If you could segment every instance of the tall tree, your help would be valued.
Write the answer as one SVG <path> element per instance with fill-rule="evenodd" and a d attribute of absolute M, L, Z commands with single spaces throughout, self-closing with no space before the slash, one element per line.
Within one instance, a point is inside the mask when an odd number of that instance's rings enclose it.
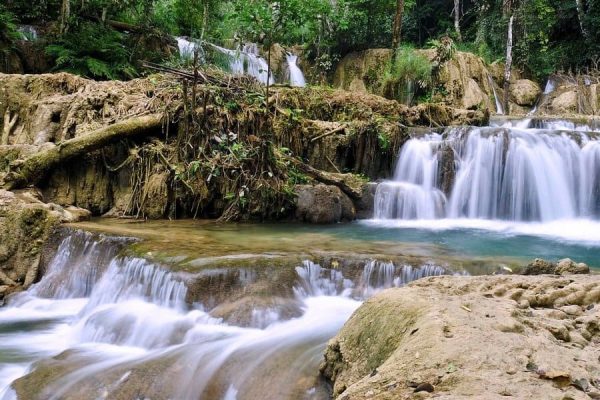
<path fill-rule="evenodd" d="M 63 34 L 67 31 L 68 21 L 70 17 L 70 0 L 62 0 L 60 16 L 60 23 L 59 30 L 60 28 L 60 33 Z"/>
<path fill-rule="evenodd" d="M 395 64 L 398 50 L 401 40 L 402 24 L 402 20 L 404 11 L 405 1 L 403 0 L 397 0 L 396 10 L 394 19 L 392 37 L 392 64 Z"/>
<path fill-rule="evenodd" d="M 504 108 L 503 108 L 506 113 L 510 113 L 509 104 L 509 95 L 511 75 L 512 63 L 513 37 L 513 31 L 514 15 L 511 15 L 509 20 L 507 40 L 506 53 L 505 73 L 504 80 Z"/>
<path fill-rule="evenodd" d="M 589 34 L 585 26 L 585 22 L 584 21 L 586 13 L 585 0 L 576 0 L 576 5 L 579 23 L 582 34 L 583 35 L 585 39 L 589 39 Z"/>

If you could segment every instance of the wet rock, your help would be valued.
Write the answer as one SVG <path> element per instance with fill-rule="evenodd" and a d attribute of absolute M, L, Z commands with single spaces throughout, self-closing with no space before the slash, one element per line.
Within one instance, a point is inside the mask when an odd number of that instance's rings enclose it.
<path fill-rule="evenodd" d="M 532 81 L 526 79 L 522 79 L 511 83 L 510 89 L 510 93 L 516 104 L 520 106 L 530 107 L 535 104 L 539 96 L 542 92 L 538 84 Z"/>
<path fill-rule="evenodd" d="M 377 183 L 368 183 L 363 186 L 361 198 L 355 202 L 356 212 L 356 219 L 368 219 L 373 218 L 374 214 L 374 200 L 377 187 Z"/>
<path fill-rule="evenodd" d="M 354 219 L 356 214 L 352 201 L 337 187 L 320 184 L 318 185 L 298 185 L 296 188 L 297 199 L 296 214 L 297 219 L 301 221 L 318 224 L 329 224 L 344 221 L 350 221 Z"/>
<path fill-rule="evenodd" d="M 566 258 L 559 261 L 556 268 L 555 273 L 560 275 L 577 274 L 590 274 L 590 268 L 584 263 L 577 263 L 572 260 L 568 258 Z"/>
<path fill-rule="evenodd" d="M 430 393 L 434 392 L 434 386 L 429 383 L 420 383 L 414 390 L 415 393 L 420 392 L 426 392 Z"/>
<path fill-rule="evenodd" d="M 539 258 L 536 259 L 523 268 L 521 272 L 522 275 L 535 275 L 554 274 L 556 270 L 556 264 L 550 262 Z"/>

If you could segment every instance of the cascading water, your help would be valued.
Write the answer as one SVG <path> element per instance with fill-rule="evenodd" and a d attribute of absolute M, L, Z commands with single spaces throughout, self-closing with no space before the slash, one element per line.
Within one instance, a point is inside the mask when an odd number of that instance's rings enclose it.
<path fill-rule="evenodd" d="M 246 74 L 254 77 L 262 83 L 267 84 L 266 82 L 275 83 L 273 73 L 269 74 L 267 61 L 259 55 L 257 44 L 246 44 L 239 50 L 231 50 L 207 42 L 203 42 L 227 58 L 227 64 L 230 73 L 241 75 Z M 183 37 L 176 37 L 181 58 L 189 60 L 193 59 L 195 51 L 199 51 L 201 62 L 205 59 L 203 47 L 200 44 Z"/>
<path fill-rule="evenodd" d="M 288 53 L 286 57 L 290 78 L 290 85 L 297 87 L 305 87 L 306 83 L 304 75 L 302 71 L 297 64 L 298 56 L 294 55 L 295 54 Z"/>
<path fill-rule="evenodd" d="M 597 220 L 600 216 L 600 141 L 597 134 L 583 130 L 574 132 L 558 130 L 568 123 L 560 121 L 528 121 L 510 123 L 503 128 L 460 128 L 450 129 L 442 135 L 432 134 L 409 140 L 402 148 L 393 181 L 379 184 L 375 200 L 375 219 L 428 220 L 444 218 L 547 222 L 580 218 Z M 533 125 L 538 128 L 524 128 Z M 588 128 L 580 125 L 580 129 Z"/>
<path fill-rule="evenodd" d="M 489 84 L 492 89 L 494 96 L 496 109 L 496 113 L 500 115 L 504 114 L 502 103 L 497 93 L 494 81 L 491 75 L 488 75 L 488 78 Z"/>
<path fill-rule="evenodd" d="M 229 64 L 229 69 L 231 73 L 240 75 L 245 74 L 252 76 L 264 84 L 271 83 L 272 85 L 275 81 L 272 73 L 269 73 L 269 69 L 267 61 L 259 55 L 257 44 L 247 44 L 243 46 L 241 50 L 232 50 L 210 44 L 214 49 L 228 58 Z"/>
<path fill-rule="evenodd" d="M 296 268 L 297 277 L 290 301 L 301 304 L 301 316 L 283 320 L 277 313 L 260 313 L 261 328 L 232 326 L 207 313 L 202 305 L 189 303 L 186 281 L 190 276 L 176 274 L 140 258 L 119 256 L 120 244 L 82 233 L 76 233 L 67 237 L 60 246 L 43 279 L 28 291 L 14 295 L 0 312 L 0 399 L 13 399 L 17 395 L 48 399 L 131 398 L 133 392 L 137 398 L 314 399 L 329 399 L 328 389 L 317 379 L 316 371 L 326 344 L 360 304 L 361 300 L 384 288 L 396 287 L 421 277 L 448 273 L 444 268 L 428 265 L 420 267 L 398 266 L 391 263 L 368 262 L 362 273 L 349 280 L 339 269 L 327 269 L 308 261 Z M 252 284 L 253 277 L 240 273 L 239 284 Z"/>
<path fill-rule="evenodd" d="M 194 58 L 194 53 L 197 48 L 199 52 L 202 47 L 195 42 L 189 40 L 183 37 L 176 37 L 177 43 L 178 48 L 179 46 L 179 56 L 185 60 L 189 60 Z"/>

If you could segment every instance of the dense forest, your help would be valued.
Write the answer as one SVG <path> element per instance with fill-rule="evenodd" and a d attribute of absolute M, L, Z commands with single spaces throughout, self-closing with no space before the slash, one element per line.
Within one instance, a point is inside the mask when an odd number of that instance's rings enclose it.
<path fill-rule="evenodd" d="M 141 74 L 140 60 L 167 62 L 172 57 L 159 49 L 175 36 L 183 36 L 232 48 L 238 43 L 255 42 L 267 49 L 272 42 L 287 46 L 301 46 L 306 57 L 325 74 L 330 74 L 338 61 L 350 52 L 369 48 L 406 46 L 422 48 L 435 46 L 442 37 L 451 37 L 457 49 L 476 53 L 489 63 L 506 58 L 507 31 L 512 17 L 514 37 L 513 64 L 531 77 L 541 80 L 554 71 L 579 71 L 597 67 L 600 57 L 600 4 L 595 0 L 295 0 L 279 1 L 262 0 L 6 0 L 0 7 L 0 49 L 5 54 L 16 42 L 31 33 L 22 26 L 33 25 L 44 31 L 43 52 L 48 59 L 49 70 L 63 70 L 98 79 L 132 78 Z"/>

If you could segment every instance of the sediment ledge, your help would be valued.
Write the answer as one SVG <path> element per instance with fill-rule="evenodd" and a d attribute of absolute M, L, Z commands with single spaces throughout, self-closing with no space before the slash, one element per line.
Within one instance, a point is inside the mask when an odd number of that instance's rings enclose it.
<path fill-rule="evenodd" d="M 385 291 L 366 302 L 352 317 L 337 336 L 330 341 L 321 368 L 322 374 L 333 383 L 334 399 L 396 399 L 433 397 L 447 399 L 497 399 L 509 397 L 523 399 L 579 399 L 600 398 L 600 275 L 544 276 L 431 277 L 417 281 L 403 288 Z"/>

